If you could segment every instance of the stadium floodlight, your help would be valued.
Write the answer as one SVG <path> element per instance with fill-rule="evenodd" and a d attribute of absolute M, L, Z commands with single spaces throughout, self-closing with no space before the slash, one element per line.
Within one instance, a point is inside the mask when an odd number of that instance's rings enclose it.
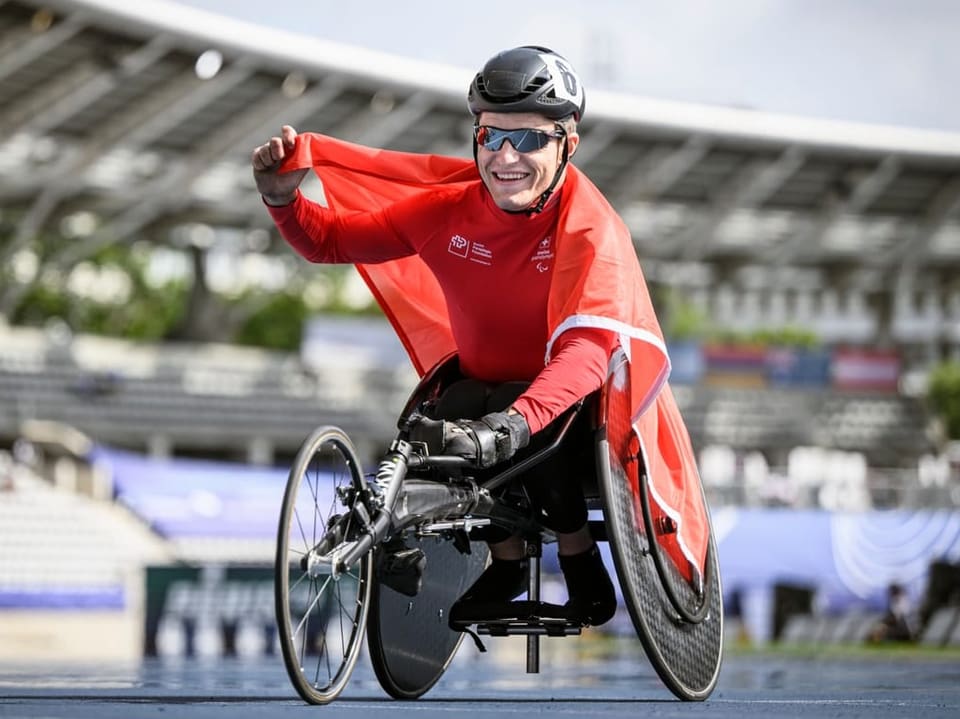
<path fill-rule="evenodd" d="M 223 55 L 217 50 L 213 49 L 209 49 L 200 54 L 197 59 L 194 67 L 197 77 L 203 80 L 209 80 L 216 76 L 222 67 L 223 63 Z"/>
<path fill-rule="evenodd" d="M 308 81 L 304 74 L 293 70 L 284 77 L 281 87 L 284 96 L 290 99 L 295 99 L 301 96 L 305 92 L 308 85 Z"/>

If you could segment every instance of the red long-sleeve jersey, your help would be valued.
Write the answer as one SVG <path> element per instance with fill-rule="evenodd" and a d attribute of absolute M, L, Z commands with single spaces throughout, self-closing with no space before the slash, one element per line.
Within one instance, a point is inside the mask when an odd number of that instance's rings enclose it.
<path fill-rule="evenodd" d="M 506 212 L 497 207 L 479 182 L 465 187 L 447 188 L 408 199 L 370 213 L 334 213 L 300 195 L 289 206 L 268 208 L 283 238 L 301 255 L 310 262 L 374 264 L 418 253 L 434 274 L 444 295 L 462 370 L 466 376 L 493 383 L 515 380 L 532 381 L 531 386 L 512 406 L 526 418 L 532 433 L 541 429 L 580 398 L 599 388 L 605 378 L 608 358 L 616 337 L 600 329 L 575 328 L 568 330 L 556 341 L 550 361 L 543 363 L 547 338 L 547 301 L 555 255 L 555 236 L 559 202 L 551 202 L 542 213 L 531 216 Z"/>

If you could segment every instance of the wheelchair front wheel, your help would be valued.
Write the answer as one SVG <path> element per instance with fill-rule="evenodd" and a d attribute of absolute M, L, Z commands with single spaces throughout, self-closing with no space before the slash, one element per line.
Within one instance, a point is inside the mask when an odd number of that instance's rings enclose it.
<path fill-rule="evenodd" d="M 308 559 L 323 541 L 329 544 L 328 528 L 337 526 L 341 536 L 349 535 L 352 512 L 351 501 L 363 488 L 363 474 L 354 447 L 345 433 L 334 427 L 320 427 L 306 440 L 298 453 L 288 479 L 279 522 L 275 566 L 275 607 L 280 646 L 287 672 L 296 690 L 303 699 L 312 704 L 325 704 L 336 698 L 346 686 L 360 653 L 369 610 L 373 568 L 372 551 L 346 572 L 318 571 L 309 567 Z"/>

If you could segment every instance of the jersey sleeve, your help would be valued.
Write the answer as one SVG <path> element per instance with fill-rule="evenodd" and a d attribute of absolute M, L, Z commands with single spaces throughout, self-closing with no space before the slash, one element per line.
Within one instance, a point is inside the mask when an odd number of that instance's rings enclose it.
<path fill-rule="evenodd" d="M 513 404 L 513 408 L 522 414 L 528 423 L 532 434 L 541 430 L 577 401 L 600 388 L 606 377 L 610 354 L 616 341 L 615 335 L 608 331 L 589 328 L 577 328 L 566 331 L 559 338 L 552 358 L 527 389 Z"/>
<path fill-rule="evenodd" d="M 299 254 L 307 260 L 316 263 L 352 263 L 374 264 L 411 255 L 416 251 L 403 235 L 395 231 L 386 211 L 338 213 L 329 210 L 303 196 L 298 190 L 294 201 L 288 205 L 278 207 L 266 205 L 269 213 L 284 240 Z"/>

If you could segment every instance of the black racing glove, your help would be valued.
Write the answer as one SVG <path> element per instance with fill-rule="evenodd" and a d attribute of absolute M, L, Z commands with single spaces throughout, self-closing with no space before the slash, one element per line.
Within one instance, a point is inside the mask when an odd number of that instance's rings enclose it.
<path fill-rule="evenodd" d="M 470 460 L 482 468 L 490 467 L 510 459 L 520 449 L 529 443 L 530 431 L 525 419 L 520 413 L 494 412 L 483 416 L 478 420 L 465 420 L 445 421 L 422 418 L 411 428 L 410 438 L 414 441 L 424 441 L 432 453 L 459 456 Z"/>

